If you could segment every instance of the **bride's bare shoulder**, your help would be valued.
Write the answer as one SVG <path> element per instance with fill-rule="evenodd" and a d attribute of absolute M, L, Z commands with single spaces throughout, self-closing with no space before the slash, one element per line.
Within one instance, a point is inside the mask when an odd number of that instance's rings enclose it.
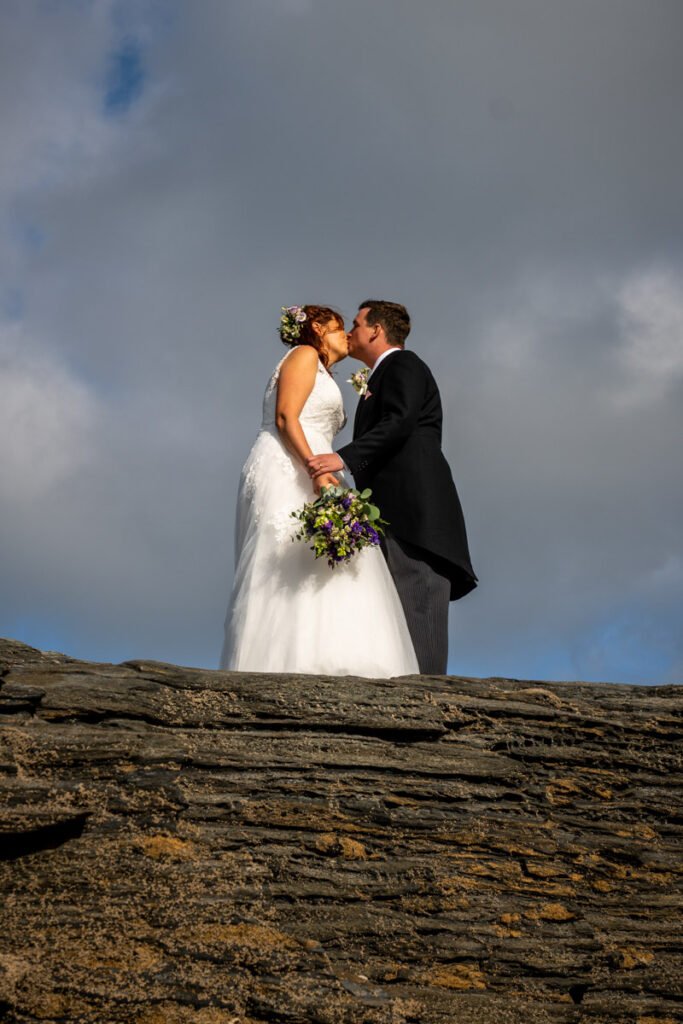
<path fill-rule="evenodd" d="M 292 362 L 297 361 L 303 364 L 307 362 L 313 363 L 317 363 L 319 356 L 315 348 L 307 344 L 301 344 L 296 346 L 286 355 L 286 362 L 291 364 Z"/>
<path fill-rule="evenodd" d="M 311 345 L 298 345 L 287 354 L 282 363 L 280 373 L 286 375 L 290 375 L 309 372 L 317 370 L 318 360 L 319 359 L 317 351 Z"/>

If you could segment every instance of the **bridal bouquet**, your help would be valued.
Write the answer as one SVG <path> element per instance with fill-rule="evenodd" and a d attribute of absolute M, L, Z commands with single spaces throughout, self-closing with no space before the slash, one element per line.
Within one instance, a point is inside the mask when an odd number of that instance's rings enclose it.
<path fill-rule="evenodd" d="M 351 559 L 354 555 L 365 547 L 378 545 L 386 523 L 381 519 L 379 509 L 369 502 L 372 491 L 366 488 L 363 492 L 338 486 L 324 487 L 316 501 L 305 504 L 302 509 L 291 513 L 301 524 L 292 539 L 310 542 L 310 547 L 316 558 L 326 557 L 328 565 L 332 568 Z"/>

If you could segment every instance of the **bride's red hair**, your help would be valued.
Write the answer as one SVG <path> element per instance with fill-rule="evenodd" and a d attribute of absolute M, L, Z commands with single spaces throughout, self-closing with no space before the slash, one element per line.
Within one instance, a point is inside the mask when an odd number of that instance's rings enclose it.
<path fill-rule="evenodd" d="M 298 339 L 294 342 L 288 341 L 281 337 L 283 343 L 292 347 L 300 345 L 307 345 L 315 349 L 326 368 L 328 361 L 323 349 L 322 340 L 313 329 L 313 322 L 325 327 L 330 321 L 334 321 L 343 331 L 344 327 L 344 319 L 337 311 L 330 307 L 315 305 L 305 305 L 301 307 L 306 314 L 306 319 L 300 326 L 300 333 Z"/>

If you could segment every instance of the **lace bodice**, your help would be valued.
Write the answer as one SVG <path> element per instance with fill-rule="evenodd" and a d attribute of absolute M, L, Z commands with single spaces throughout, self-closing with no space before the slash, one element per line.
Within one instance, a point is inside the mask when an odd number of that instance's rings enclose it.
<path fill-rule="evenodd" d="M 314 386 L 302 410 L 299 419 L 306 434 L 313 433 L 324 436 L 330 445 L 335 434 L 341 430 L 346 421 L 340 389 L 321 362 L 319 362 Z M 279 362 L 269 381 L 264 397 L 261 429 L 272 433 L 276 428 L 275 418 L 277 395 L 277 386 L 281 366 L 290 353 L 288 352 Z"/>

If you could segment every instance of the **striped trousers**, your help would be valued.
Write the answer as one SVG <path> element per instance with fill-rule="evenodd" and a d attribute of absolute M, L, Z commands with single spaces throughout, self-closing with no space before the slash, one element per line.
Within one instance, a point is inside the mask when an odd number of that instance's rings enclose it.
<path fill-rule="evenodd" d="M 451 584 L 449 579 L 437 571 L 430 562 L 430 554 L 422 549 L 394 537 L 388 531 L 382 542 L 382 549 L 401 601 L 421 674 L 434 675 L 444 675 L 447 671 L 448 641 L 448 614 Z"/>

